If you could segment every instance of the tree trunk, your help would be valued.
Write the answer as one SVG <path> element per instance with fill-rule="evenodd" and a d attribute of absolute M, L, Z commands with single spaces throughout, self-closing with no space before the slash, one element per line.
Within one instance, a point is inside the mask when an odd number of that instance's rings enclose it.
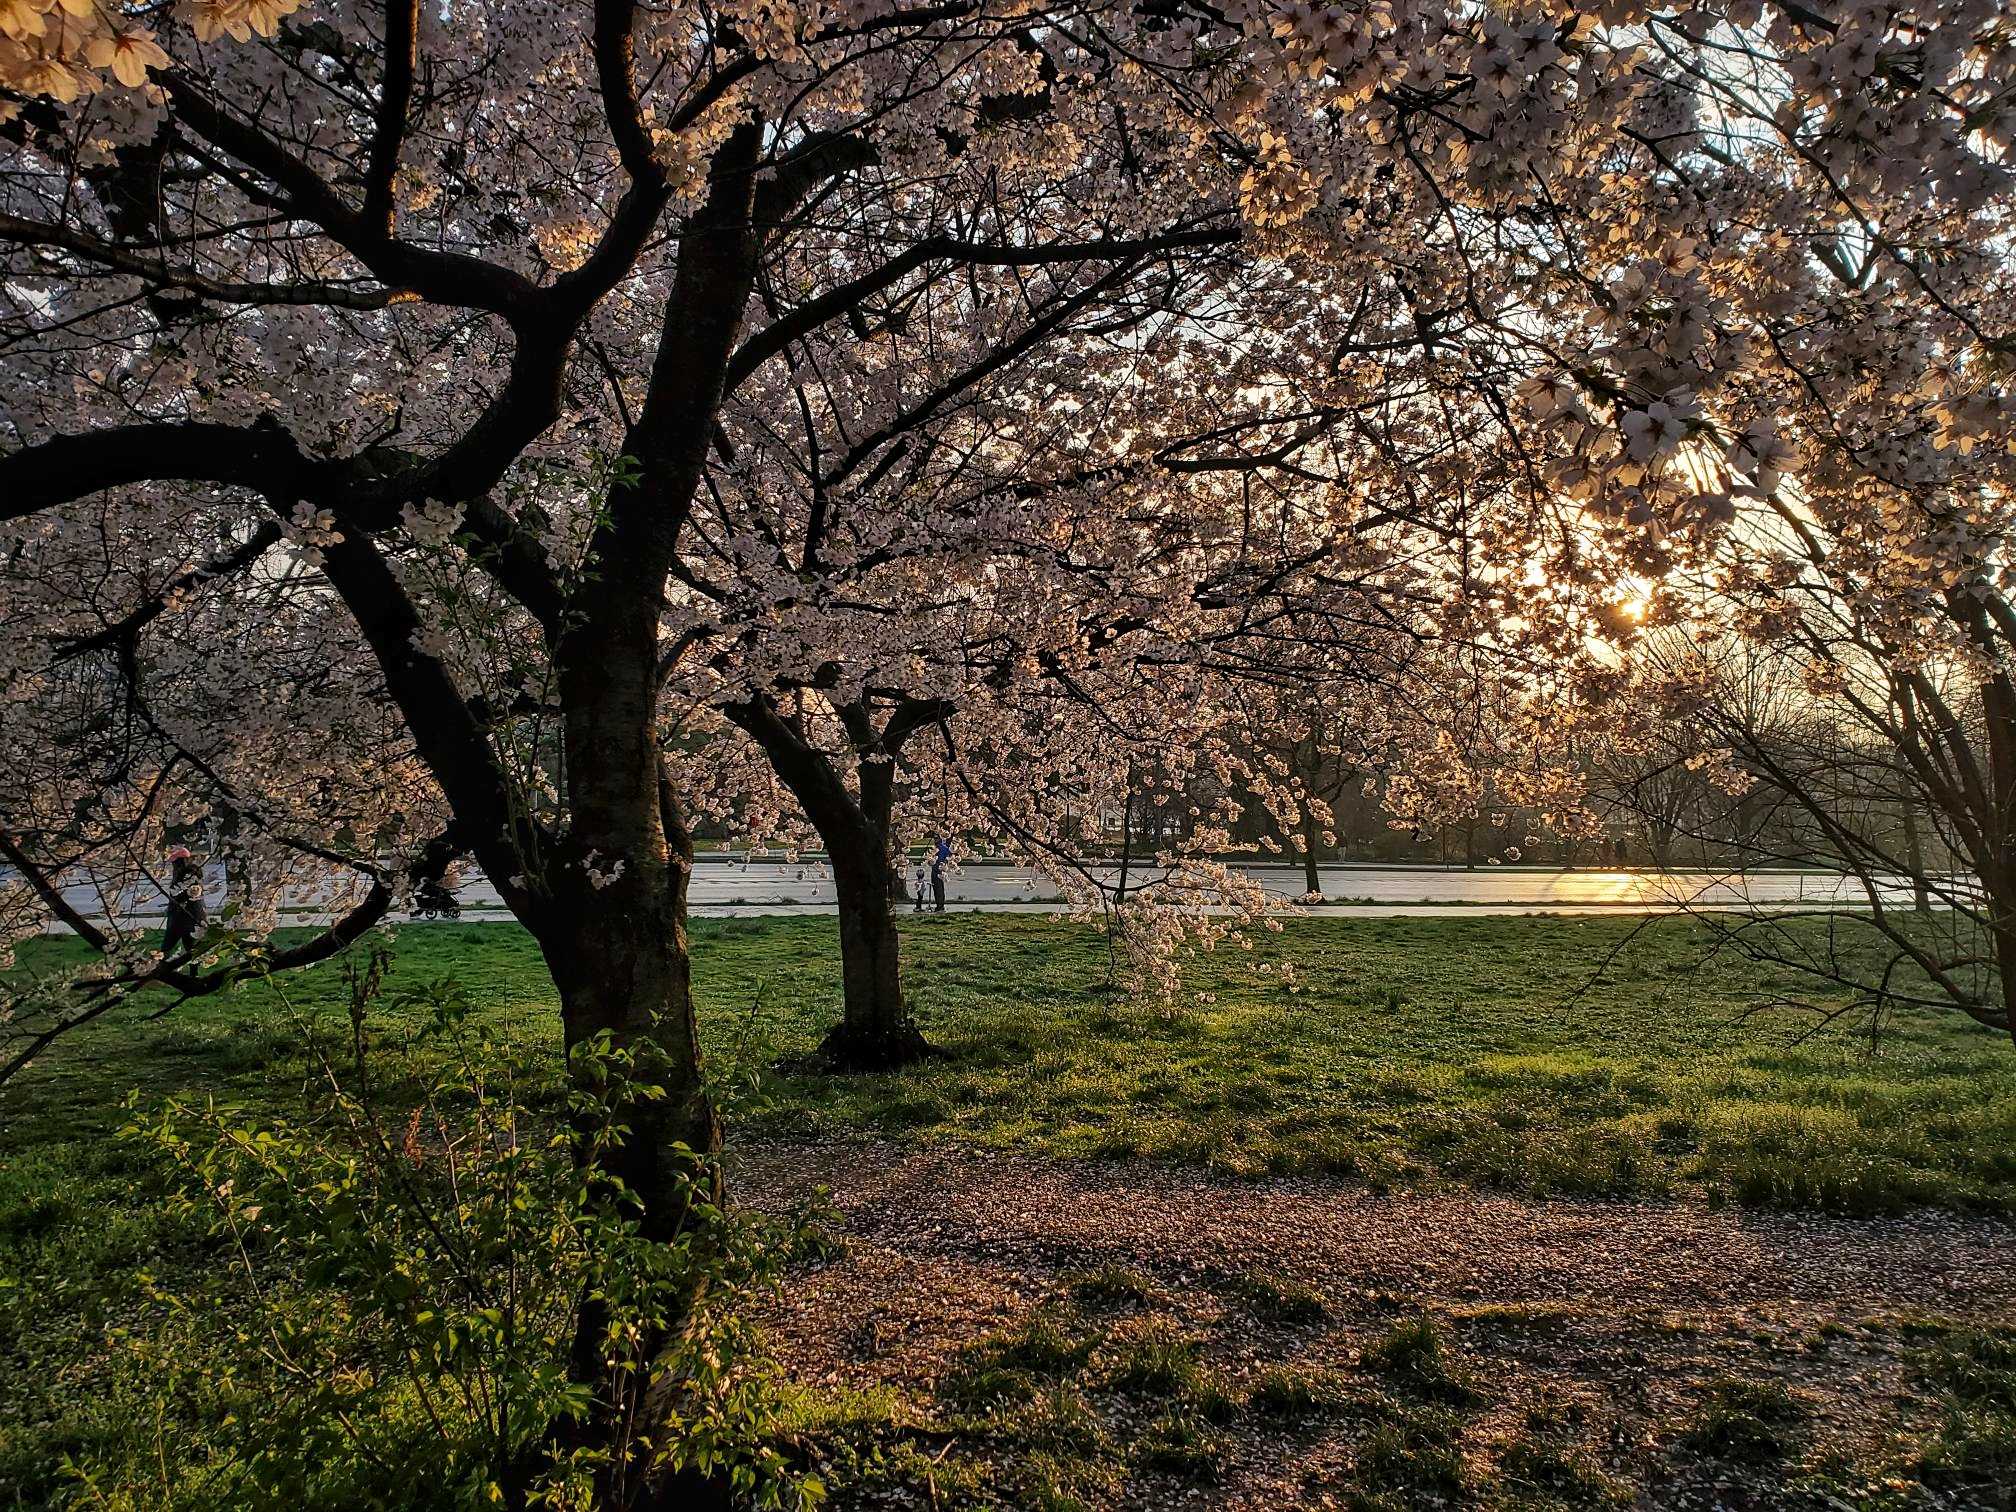
<path fill-rule="evenodd" d="M 703 1081 L 684 921 L 693 850 L 658 738 L 660 614 L 681 523 L 697 485 L 752 281 L 760 235 L 753 225 L 754 167 L 763 138 L 760 123 L 744 122 L 715 155 L 706 203 L 686 222 L 647 398 L 623 445 L 639 469 L 611 486 L 587 554 L 595 589 L 554 647 L 571 823 L 565 845 L 526 864 L 541 873 L 545 896 L 528 917 L 560 992 L 565 1041 L 570 1051 L 606 1031 L 614 1047 L 636 1053 L 636 1083 L 660 1091 L 622 1099 L 617 1112 L 628 1133 L 599 1156 L 600 1167 L 635 1198 L 643 1236 L 668 1241 L 685 1225 L 696 1175 L 718 1200 L 720 1129 Z M 571 1356 L 571 1380 L 592 1390 L 593 1407 L 579 1430 L 609 1457 L 598 1477 L 598 1508 L 725 1506 L 725 1488 L 704 1477 L 672 1477 L 649 1470 L 649 1451 L 684 1384 L 651 1369 L 666 1342 L 684 1326 L 695 1293 L 612 1359 L 604 1353 L 605 1314 L 596 1299 L 584 1297 Z"/>
<path fill-rule="evenodd" d="M 806 805 L 825 840 L 834 867 L 842 963 L 843 1015 L 822 1043 L 822 1053 L 835 1064 L 854 1069 L 884 1069 L 909 1064 L 933 1052 L 913 1021 L 902 992 L 895 901 L 903 896 L 902 880 L 890 863 L 890 826 L 894 806 L 894 760 L 864 761 L 857 766 L 858 803 L 851 802 L 836 776 L 824 799 Z"/>
<path fill-rule="evenodd" d="M 1133 763 L 1129 761 L 1123 802 L 1121 851 L 1118 878 L 1118 898 L 1124 902 L 1128 888 L 1132 853 L 1133 815 L 1135 774 Z"/>
<path fill-rule="evenodd" d="M 2002 1011 L 2007 1032 L 2016 1040 L 2016 688 L 2007 674 L 1996 672 L 1983 689 L 1990 785 L 1988 823 L 1984 828 L 1992 852 L 1981 882 L 1988 894 L 1988 914 L 1996 952 Z"/>
<path fill-rule="evenodd" d="M 705 1085 L 693 998 L 685 917 L 692 846 L 663 776 L 649 816 L 636 819 L 663 838 L 605 887 L 570 882 L 538 916 L 533 926 L 558 992 L 570 1074 L 587 1072 L 575 1053 L 600 1037 L 633 1059 L 628 1074 L 641 1095 L 617 1096 L 613 1116 L 628 1132 L 596 1155 L 597 1171 L 636 1200 L 641 1235 L 666 1244 L 681 1236 L 693 1201 L 722 1202 L 720 1123 Z M 597 1297 L 582 1299 L 570 1353 L 569 1378 L 591 1390 L 594 1403 L 586 1420 L 556 1429 L 562 1445 L 607 1450 L 608 1463 L 598 1476 L 597 1505 L 616 1509 L 728 1507 L 728 1487 L 696 1472 L 672 1476 L 650 1471 L 644 1445 L 684 1384 L 653 1371 L 656 1360 L 683 1325 L 705 1279 L 695 1276 L 681 1306 L 614 1354 L 607 1345 L 608 1309 Z M 576 1130 L 577 1159 L 588 1158 L 586 1127 Z"/>
<path fill-rule="evenodd" d="M 822 1042 L 821 1053 L 838 1067 L 859 1070 L 890 1069 L 934 1053 L 910 1015 L 901 990 L 899 945 L 893 903 L 902 896 L 900 877 L 891 876 L 890 832 L 895 782 L 894 754 L 912 726 L 894 724 L 878 737 L 860 705 L 843 705 L 837 710 L 862 756 L 856 765 L 857 795 L 850 792 L 828 756 L 805 741 L 800 731 L 765 698 L 728 706 L 724 712 L 756 740 L 821 837 L 833 869 L 839 918 L 843 995 L 842 1017 Z"/>
<path fill-rule="evenodd" d="M 572 1069 L 577 1049 L 606 1032 L 611 1045 L 637 1057 L 633 1074 L 641 1086 L 663 1088 L 663 1098 L 629 1098 L 619 1112 L 630 1132 L 616 1148 L 600 1156 L 600 1169 L 641 1202 L 640 1229 L 646 1237 L 668 1242 L 679 1234 L 699 1179 L 708 1197 L 719 1201 L 720 1126 L 702 1080 L 683 921 L 673 910 L 644 904 L 610 908 L 589 907 L 552 933 L 544 951 L 561 998 L 564 1040 Z M 606 1309 L 595 1299 L 585 1300 L 570 1357 L 570 1378 L 595 1388 L 599 1410 L 587 1426 L 591 1441 L 614 1447 L 628 1439 L 617 1420 L 626 1402 L 635 1407 L 632 1373 L 646 1369 L 664 1342 L 663 1336 L 641 1340 L 633 1357 L 612 1360 L 605 1355 Z M 707 1158 L 708 1169 L 697 1169 L 679 1147 Z"/>
<path fill-rule="evenodd" d="M 1931 912 L 1931 899 L 1922 846 L 1914 810 L 1907 798 L 1900 811 L 1906 854 L 1906 860 L 1912 882 L 1914 910 L 1922 913 Z"/>
<path fill-rule="evenodd" d="M 910 1016 L 900 982 L 900 951 L 885 832 L 864 817 L 858 825 L 835 824 L 833 833 L 823 835 L 833 864 L 839 915 L 843 997 L 842 1017 L 822 1042 L 822 1055 L 850 1069 L 884 1069 L 910 1063 L 933 1052 Z"/>
<path fill-rule="evenodd" d="M 661 1237 L 676 1233 L 684 1218 L 685 1167 L 673 1152 L 676 1145 L 707 1157 L 720 1151 L 720 1126 L 703 1082 L 681 887 L 677 897 L 637 898 L 614 904 L 583 900 L 565 921 L 542 931 L 542 948 L 560 996 L 564 1041 L 569 1055 L 599 1034 L 608 1033 L 612 1047 L 636 1054 L 639 1080 L 664 1090 L 663 1099 L 641 1099 L 625 1113 L 633 1133 L 604 1165 L 642 1198 L 644 1232 Z"/>
<path fill-rule="evenodd" d="M 1305 802 L 1301 816 L 1301 828 L 1304 841 L 1303 852 L 1303 863 L 1307 895 L 1317 897 L 1323 895 L 1317 850 L 1320 836 L 1314 813 Z"/>
<path fill-rule="evenodd" d="M 909 896 L 905 875 L 905 864 L 908 857 L 900 857 L 893 850 L 893 836 L 888 838 L 884 852 L 884 863 L 887 895 L 892 906 L 909 902 Z"/>

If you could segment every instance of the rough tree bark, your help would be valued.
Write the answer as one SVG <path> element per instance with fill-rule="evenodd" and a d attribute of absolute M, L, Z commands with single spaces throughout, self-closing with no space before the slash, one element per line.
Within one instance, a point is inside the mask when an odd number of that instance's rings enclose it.
<path fill-rule="evenodd" d="M 649 1045 L 665 1096 L 624 1109 L 631 1134 L 605 1161 L 611 1173 L 642 1198 L 645 1236 L 670 1238 L 684 1221 L 689 1175 L 676 1146 L 712 1155 L 720 1145 L 716 1116 L 703 1083 L 684 919 L 692 850 L 658 743 L 659 616 L 682 527 L 699 481 L 758 258 L 754 205 L 761 127 L 752 122 L 737 129 L 714 160 L 707 199 L 686 226 L 645 404 L 626 438 L 625 453 L 638 459 L 637 478 L 612 487 L 589 551 L 593 606 L 569 623 L 555 646 L 571 815 L 570 852 L 552 886 L 551 914 L 534 925 L 558 987 L 569 1048 L 605 1030 L 617 1046 Z M 665 1336 L 641 1339 L 633 1361 L 601 1360 L 595 1308 L 584 1307 L 574 1351 L 575 1377 L 598 1386 L 598 1417 L 633 1397 L 612 1377 L 657 1354 Z M 607 1477 L 612 1505 L 693 1505 L 700 1489 L 630 1479 L 630 1425 L 591 1420 L 618 1451 Z"/>
<path fill-rule="evenodd" d="M 580 885 L 536 912 L 534 932 L 560 996 L 564 1041 L 571 1062 L 576 1049 L 605 1033 L 612 1045 L 647 1054 L 636 1067 L 640 1082 L 665 1089 L 663 1100 L 635 1099 L 621 1110 L 629 1137 L 601 1159 L 599 1169 L 639 1199 L 641 1234 L 664 1243 L 678 1237 L 695 1196 L 720 1202 L 720 1121 L 704 1085 L 687 947 L 686 902 L 693 852 L 667 776 L 660 775 L 658 805 L 662 861 L 601 889 Z M 582 1301 L 569 1356 L 570 1376 L 593 1387 L 596 1402 L 586 1421 L 556 1427 L 556 1442 L 564 1447 L 606 1447 L 614 1451 L 598 1487 L 598 1506 L 707 1512 L 733 1504 L 726 1483 L 702 1473 L 659 1474 L 627 1446 L 650 1426 L 651 1404 L 679 1383 L 639 1379 L 684 1320 L 675 1314 L 624 1359 L 605 1355 L 606 1306 L 589 1296 Z M 689 1309 L 699 1296 L 698 1282 L 683 1304 Z"/>

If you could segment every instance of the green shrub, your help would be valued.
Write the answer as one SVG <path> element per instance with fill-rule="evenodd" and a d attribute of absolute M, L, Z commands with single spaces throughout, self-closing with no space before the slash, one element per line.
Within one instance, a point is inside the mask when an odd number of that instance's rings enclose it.
<path fill-rule="evenodd" d="M 2016 1419 L 2006 1413 L 1956 1404 L 1949 1409 L 1937 1433 L 1926 1443 L 1919 1456 L 1919 1470 L 1926 1484 L 1946 1489 L 1974 1491 L 2002 1499 L 1984 1504 L 2006 1508 L 2016 1490 Z"/>
<path fill-rule="evenodd" d="M 1500 1455 L 1498 1469 L 1506 1490 L 1515 1500 L 1557 1507 L 1619 1507 L 1630 1504 L 1630 1492 L 1606 1475 L 1585 1448 L 1562 1440 L 1551 1424 L 1529 1417 L 1527 1431 L 1507 1445 Z"/>
<path fill-rule="evenodd" d="M 1014 1329 L 997 1334 L 977 1347 L 979 1354 L 991 1364 L 1053 1376 L 1065 1374 L 1082 1367 L 1091 1355 L 1095 1340 L 1077 1337 L 1065 1329 L 1057 1318 L 1046 1312 L 1038 1312 Z"/>
<path fill-rule="evenodd" d="M 467 1027 L 465 1002 L 453 986 L 435 985 L 420 996 L 437 1056 L 424 1074 L 381 1082 L 368 1075 L 360 1010 L 352 1071 L 321 1057 L 322 1093 L 298 1122 L 218 1102 L 172 1099 L 144 1114 L 133 1100 L 122 1136 L 152 1153 L 166 1177 L 170 1215 L 205 1237 L 219 1260 L 205 1285 L 147 1288 L 170 1322 L 159 1338 L 203 1338 L 208 1350 L 156 1352 L 161 1394 L 221 1424 L 212 1464 L 195 1467 L 206 1504 L 311 1507 L 485 1506 L 524 1501 L 574 1508 L 638 1476 L 696 1474 L 731 1485 L 756 1505 L 802 1508 L 823 1494 L 817 1478 L 792 1471 L 769 1440 L 774 1403 L 741 1308 L 750 1290 L 775 1276 L 789 1236 L 730 1217 L 718 1203 L 712 1157 L 676 1149 L 680 1230 L 670 1242 L 644 1236 L 635 1197 L 605 1173 L 629 1109 L 661 1097 L 648 1051 L 614 1048 L 604 1036 L 575 1050 L 567 1132 L 541 1123 L 516 1094 L 493 1042 Z M 638 1445 L 590 1429 L 604 1410 L 633 1417 L 649 1399 L 655 1425 Z M 578 1344 L 606 1364 L 591 1384 L 568 1368 Z"/>

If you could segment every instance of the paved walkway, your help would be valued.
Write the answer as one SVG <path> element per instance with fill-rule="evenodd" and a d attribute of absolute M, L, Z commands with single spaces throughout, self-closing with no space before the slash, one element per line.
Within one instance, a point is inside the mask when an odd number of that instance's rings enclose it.
<path fill-rule="evenodd" d="M 1685 906 L 1726 909 L 1866 906 L 1866 898 L 1854 879 L 1821 872 L 1769 871 L 1750 874 L 1489 867 L 1334 865 L 1321 868 L 1324 902 L 1310 906 L 1313 912 L 1379 917 L 1429 916 L 1452 912 L 1493 916 L 1545 913 L 1659 913 Z M 694 915 L 729 917 L 822 914 L 835 908 L 835 892 L 830 868 L 823 860 L 781 861 L 702 857 L 695 869 L 690 901 Z M 1052 913 L 1061 905 L 1053 881 L 1022 865 L 970 862 L 948 876 L 948 909 Z M 143 920 L 160 912 L 160 896 L 144 891 L 109 898 L 86 880 L 65 889 L 74 906 L 88 916 Z M 1301 899 L 1306 883 L 1300 866 L 1250 865 L 1237 868 L 1284 903 Z M 468 919 L 505 917 L 498 894 L 481 875 L 473 875 L 456 891 Z M 327 901 L 305 893 L 289 909 L 305 922 L 327 915 Z M 222 870 L 213 866 L 208 899 L 214 911 L 225 902 Z M 1908 891 L 1888 889 L 1885 901 L 1908 901 Z M 1118 872 L 1106 867 L 1100 874 L 1111 885 Z"/>

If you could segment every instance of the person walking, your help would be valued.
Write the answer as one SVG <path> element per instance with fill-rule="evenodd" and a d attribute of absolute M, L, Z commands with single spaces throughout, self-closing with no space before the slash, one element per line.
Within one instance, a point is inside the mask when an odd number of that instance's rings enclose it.
<path fill-rule="evenodd" d="M 205 923 L 207 912 L 204 900 L 202 871 L 189 848 L 178 844 L 169 851 L 170 875 L 162 951 L 165 958 L 173 958 L 193 944 Z"/>
<path fill-rule="evenodd" d="M 914 912 L 924 912 L 925 903 L 926 864 L 920 856 L 915 865 L 913 876 L 913 890 L 915 901 Z"/>
<path fill-rule="evenodd" d="M 949 839 L 941 837 L 931 864 L 931 882 L 936 912 L 945 913 L 946 891 L 946 870 L 951 858 L 951 847 Z"/>

